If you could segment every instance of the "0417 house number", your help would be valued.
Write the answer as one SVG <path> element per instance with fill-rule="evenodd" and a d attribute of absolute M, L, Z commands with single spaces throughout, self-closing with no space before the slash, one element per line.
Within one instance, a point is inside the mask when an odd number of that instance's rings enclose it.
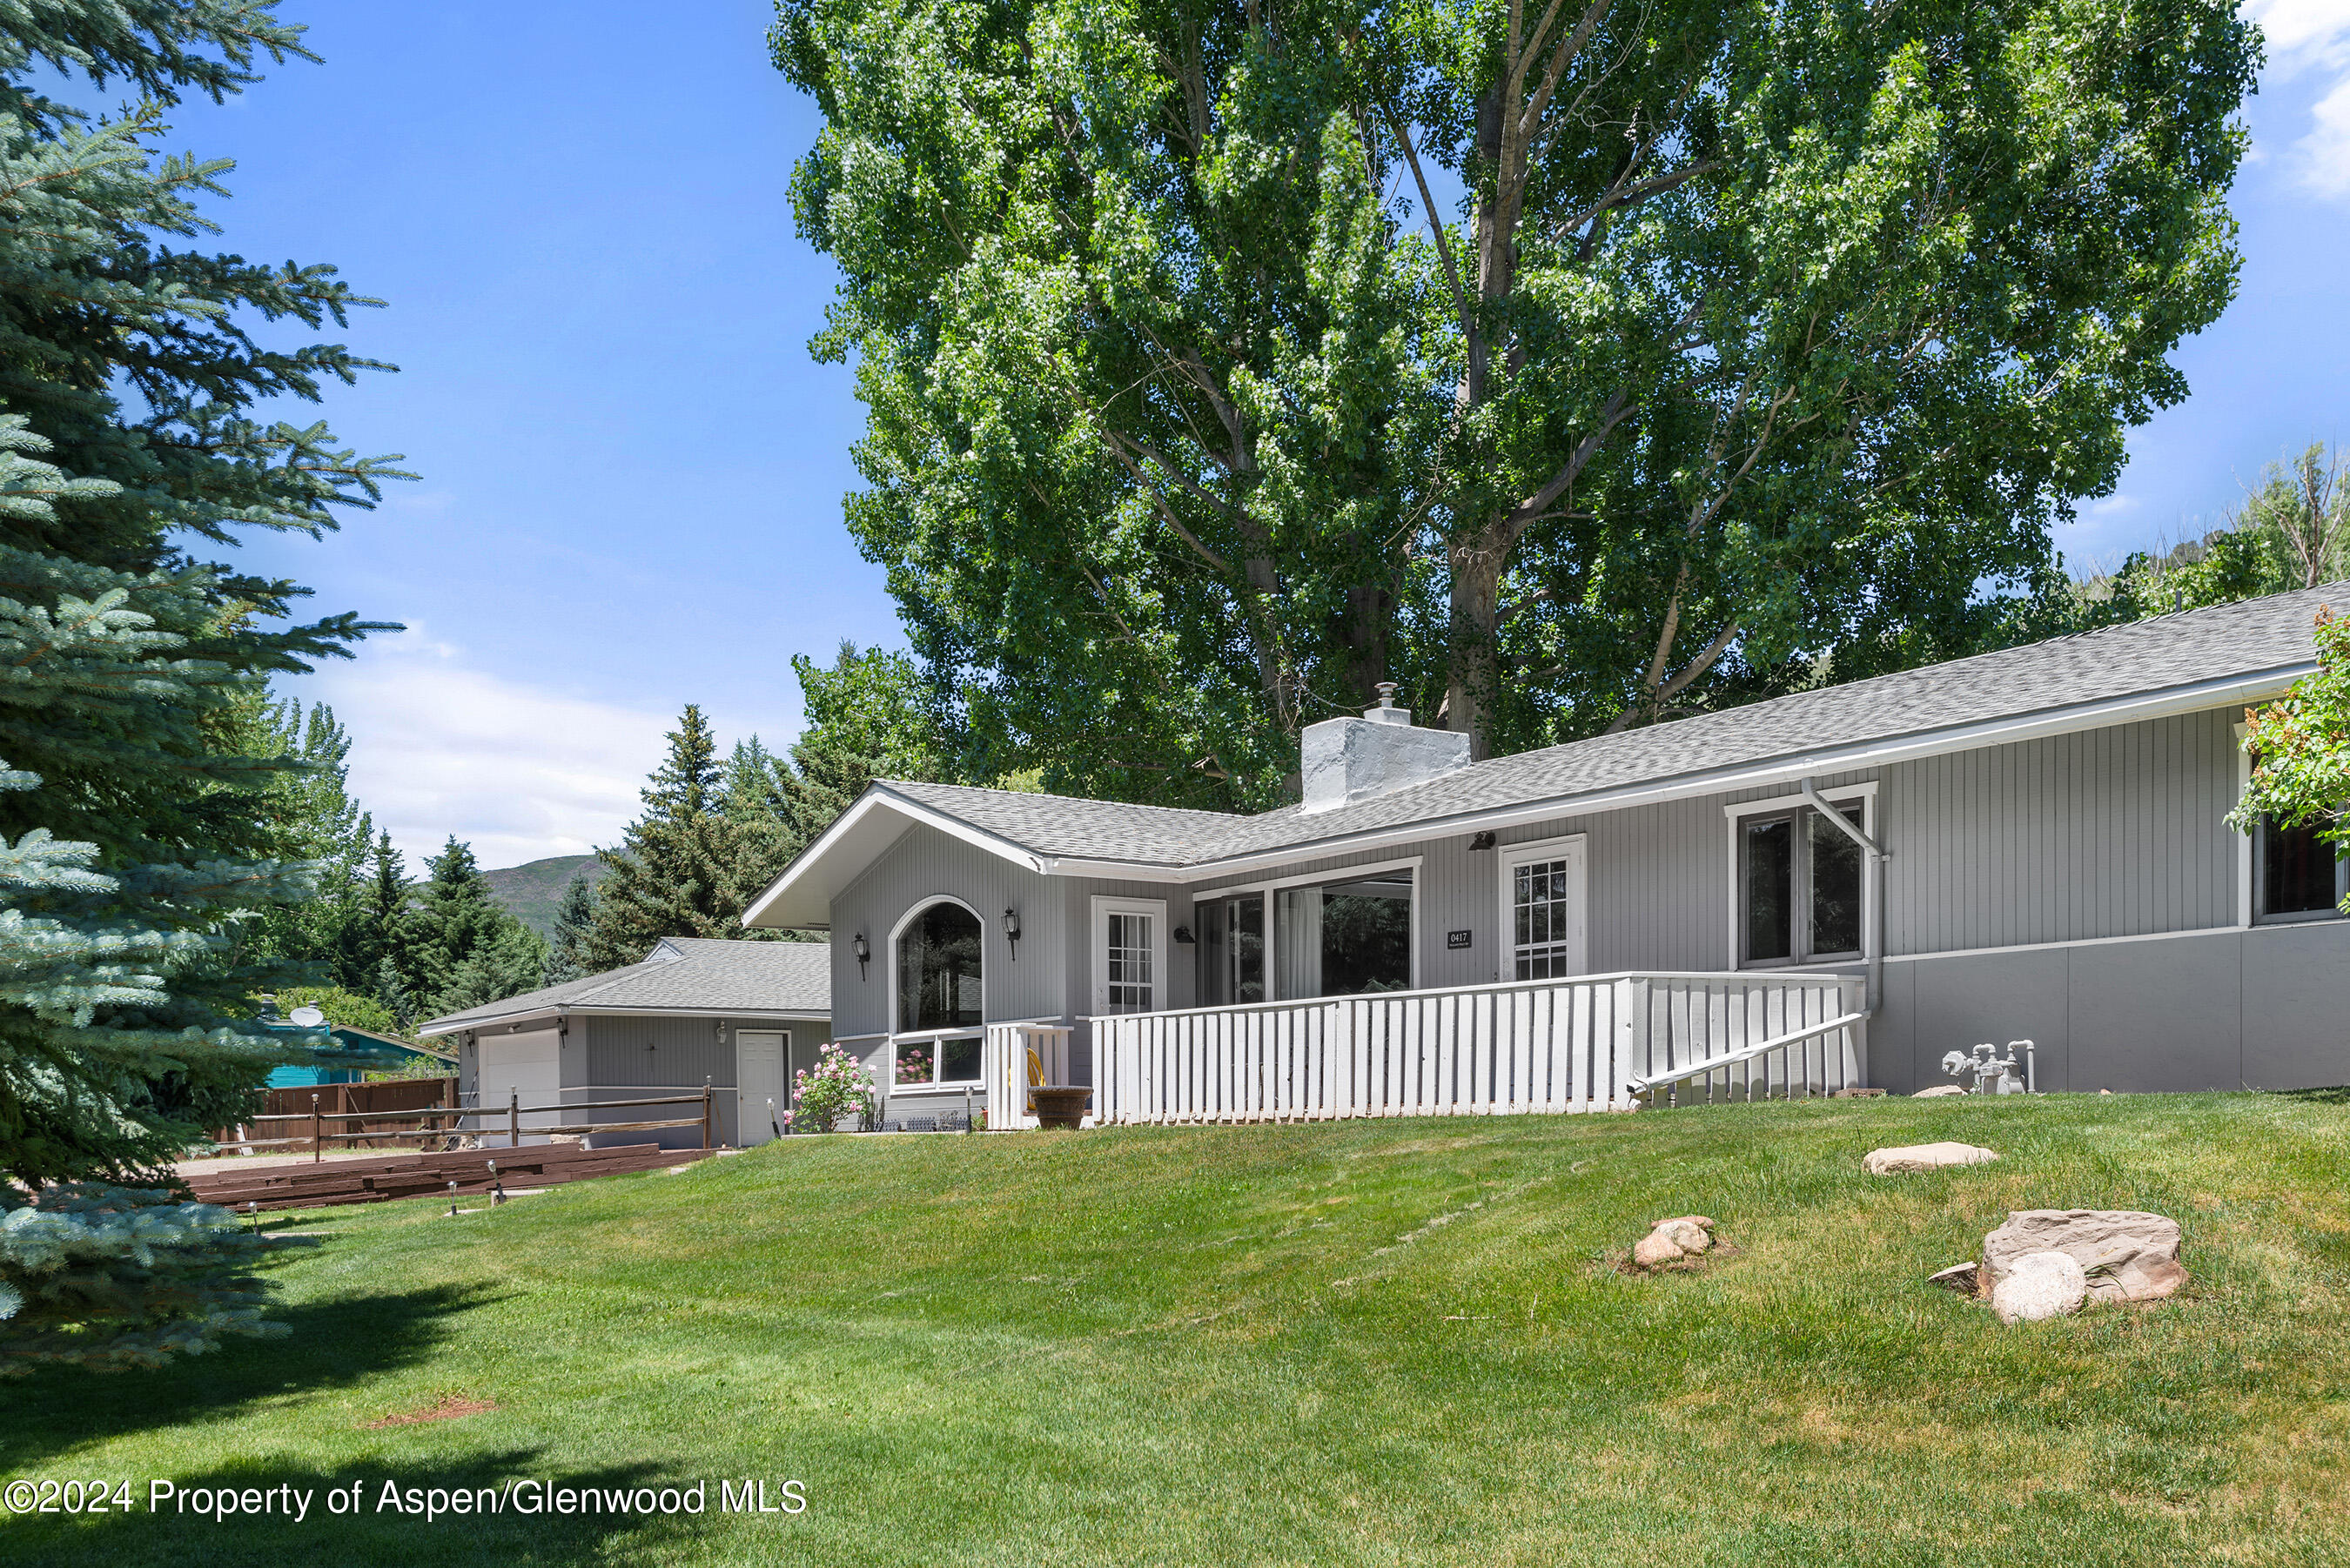
<path fill-rule="evenodd" d="M 1447 946 L 1449 950 L 1464 950 L 1471 947 L 1471 932 L 1467 929 L 1447 931 Z"/>

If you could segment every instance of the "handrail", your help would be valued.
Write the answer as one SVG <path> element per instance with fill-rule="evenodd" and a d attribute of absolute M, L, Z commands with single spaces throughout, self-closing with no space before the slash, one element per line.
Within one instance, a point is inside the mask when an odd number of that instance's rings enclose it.
<path fill-rule="evenodd" d="M 1627 1081 L 1627 1091 L 1637 1095 L 1668 1083 L 1679 1082 L 1748 1060 L 1760 1054 L 1865 1022 L 1868 1016 L 1866 1012 L 1851 1013 L 1692 1063 L 1661 1072 L 1635 1076 Z"/>

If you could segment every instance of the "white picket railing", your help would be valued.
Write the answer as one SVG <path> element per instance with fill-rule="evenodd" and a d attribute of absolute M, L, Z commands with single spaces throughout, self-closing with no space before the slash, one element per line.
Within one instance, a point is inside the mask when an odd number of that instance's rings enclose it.
<path fill-rule="evenodd" d="M 1027 1053 L 1033 1048 L 1038 1054 L 1046 1085 L 1071 1084 L 1073 1026 L 1053 1021 L 1029 1020 L 987 1024 L 985 1055 L 987 1126 L 993 1130 L 1034 1127 L 1039 1124 L 1029 1106 Z"/>
<path fill-rule="evenodd" d="M 1657 1105 L 1688 1099 L 1801 1097 L 1859 1086 L 1866 1082 L 1865 981 L 1858 977 L 1816 974 L 1621 974 L 1092 1018 L 1093 1117 L 1097 1124 L 1285 1121 L 1363 1116 L 1561 1113 L 1631 1108 L 1642 1095 Z"/>

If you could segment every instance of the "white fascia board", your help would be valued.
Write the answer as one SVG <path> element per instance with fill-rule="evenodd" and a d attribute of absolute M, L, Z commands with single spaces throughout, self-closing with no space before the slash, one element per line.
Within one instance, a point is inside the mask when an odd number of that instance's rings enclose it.
<path fill-rule="evenodd" d="M 1430 819 L 1248 855 L 1205 860 L 1180 869 L 1091 860 L 1045 863 L 1047 872 L 1149 881 L 1196 882 L 1426 840 L 1601 813 L 1873 767 L 2172 716 L 2274 697 L 2317 669 L 2312 662 L 2082 705 L 1832 748 L 1642 784 Z"/>
<path fill-rule="evenodd" d="M 796 925 L 800 922 L 766 918 L 791 893 L 801 890 L 877 814 L 887 813 L 899 819 L 898 830 L 887 836 L 892 843 L 906 826 L 921 823 L 999 857 L 1041 874 L 1048 868 L 1046 859 L 1008 840 L 875 784 L 829 825 L 744 911 L 740 921 L 746 927 Z M 821 886 L 825 920 L 828 925 L 830 898 L 889 846 L 885 842 L 835 884 Z"/>

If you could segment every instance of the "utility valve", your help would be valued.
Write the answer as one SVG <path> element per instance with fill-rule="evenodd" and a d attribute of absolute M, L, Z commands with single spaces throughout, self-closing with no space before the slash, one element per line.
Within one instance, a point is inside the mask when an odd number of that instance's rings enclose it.
<path fill-rule="evenodd" d="M 2036 1093 L 2036 1067 L 2033 1042 L 2028 1039 L 2008 1042 L 2005 1057 L 1996 1055 L 1996 1047 L 1988 1043 L 1977 1044 L 1970 1054 L 1955 1050 L 1946 1053 L 1941 1064 L 1944 1072 L 1957 1078 L 1971 1071 L 1976 1078 L 1972 1093 L 1983 1095 Z M 2022 1076 L 2016 1075 L 2020 1066 Z"/>

